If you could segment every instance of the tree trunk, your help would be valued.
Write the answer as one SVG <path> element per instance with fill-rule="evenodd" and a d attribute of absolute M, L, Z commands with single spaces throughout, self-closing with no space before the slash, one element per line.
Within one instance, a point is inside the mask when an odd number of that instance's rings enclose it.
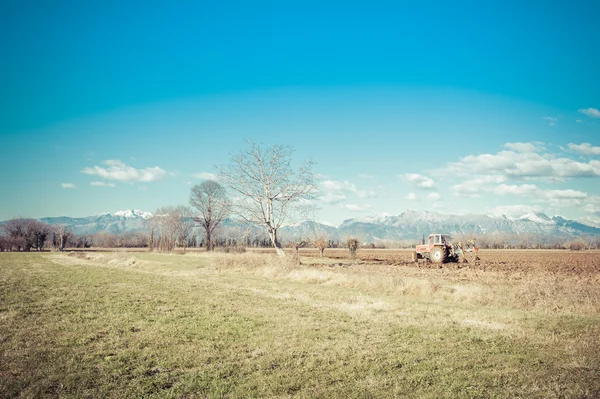
<path fill-rule="evenodd" d="M 206 229 L 206 247 L 207 252 L 209 252 L 213 250 L 213 244 L 211 238 L 211 233 L 209 229 Z"/>
<path fill-rule="evenodd" d="M 273 246 L 276 250 L 277 255 L 284 257 L 285 253 L 280 243 L 277 238 L 277 230 L 271 228 L 269 231 L 269 235 Z"/>

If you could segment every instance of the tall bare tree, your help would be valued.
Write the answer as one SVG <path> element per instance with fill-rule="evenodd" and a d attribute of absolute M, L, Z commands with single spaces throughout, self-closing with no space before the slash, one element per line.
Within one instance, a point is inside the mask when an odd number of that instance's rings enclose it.
<path fill-rule="evenodd" d="M 193 214 L 192 210 L 188 207 L 184 206 L 180 206 L 175 209 L 179 214 L 179 222 L 177 231 L 178 239 L 178 246 L 186 250 L 193 234 L 194 223 Z"/>
<path fill-rule="evenodd" d="M 53 233 L 54 233 L 53 242 L 54 247 L 60 251 L 63 251 L 69 238 L 72 236 L 72 232 L 69 226 L 62 224 L 57 224 L 52 227 Z"/>
<path fill-rule="evenodd" d="M 220 181 L 238 196 L 233 202 L 235 213 L 248 222 L 260 224 L 265 226 L 272 245 L 280 256 L 285 255 L 277 236 L 277 232 L 284 222 L 295 219 L 308 209 L 307 204 L 315 197 L 316 191 L 315 175 L 312 170 L 313 162 L 309 161 L 297 169 L 293 168 L 291 162 L 293 150 L 287 146 L 276 145 L 263 150 L 259 145 L 248 142 L 250 148 L 243 150 L 231 158 L 229 165 L 220 167 Z"/>
<path fill-rule="evenodd" d="M 230 210 L 230 203 L 225 188 L 220 184 L 212 180 L 207 180 L 191 188 L 190 203 L 199 213 L 194 219 L 205 230 L 206 244 L 207 251 L 213 251 L 213 240 L 214 232 L 229 214 Z"/>

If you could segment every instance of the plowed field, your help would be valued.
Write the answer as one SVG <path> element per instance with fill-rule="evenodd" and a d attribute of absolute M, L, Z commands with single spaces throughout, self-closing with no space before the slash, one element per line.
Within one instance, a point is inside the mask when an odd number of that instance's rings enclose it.
<path fill-rule="evenodd" d="M 357 257 L 353 262 L 349 257 L 347 250 L 339 249 L 326 249 L 325 258 L 343 264 L 360 264 L 365 266 L 372 265 L 404 266 L 418 268 L 434 268 L 479 270 L 483 271 L 509 273 L 558 274 L 579 275 L 587 277 L 600 274 L 600 251 L 541 250 L 480 250 L 479 255 L 481 259 L 473 263 L 446 263 L 442 265 L 420 260 L 418 264 L 411 262 L 411 250 L 377 249 L 362 249 L 357 252 Z M 318 263 L 319 256 L 317 249 L 300 249 L 300 256 L 304 263 Z"/>

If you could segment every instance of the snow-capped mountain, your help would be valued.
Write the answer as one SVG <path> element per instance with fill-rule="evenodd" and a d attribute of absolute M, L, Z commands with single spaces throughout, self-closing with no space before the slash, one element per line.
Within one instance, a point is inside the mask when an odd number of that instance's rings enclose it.
<path fill-rule="evenodd" d="M 149 218 L 153 216 L 153 214 L 149 212 L 145 212 L 138 210 L 128 210 L 124 211 L 118 211 L 111 215 L 122 217 L 129 218 L 141 217 L 145 219 Z"/>
<path fill-rule="evenodd" d="M 64 224 L 70 226 L 72 230 L 75 234 L 92 234 L 102 232 L 106 232 L 118 234 L 145 230 L 147 225 L 147 219 L 151 218 L 153 213 L 134 210 L 119 211 L 112 213 L 104 213 L 97 215 L 81 218 L 59 217 L 48 217 L 39 219 L 43 222 L 50 224 Z"/>
<path fill-rule="evenodd" d="M 565 219 L 559 216 L 550 217 L 542 213 L 527 214 L 515 219 L 511 219 L 505 216 L 491 216 L 474 214 L 460 215 L 442 214 L 435 212 L 419 212 L 408 210 L 397 216 L 388 216 L 372 220 L 368 219 L 349 219 L 343 222 L 338 228 L 339 233 L 361 236 L 365 241 L 386 240 L 409 240 L 416 239 L 434 232 L 453 234 L 483 235 L 490 234 L 509 234 L 514 235 L 531 234 L 543 237 L 574 237 L 584 235 L 600 235 L 600 228 L 586 225 L 579 222 Z"/>
<path fill-rule="evenodd" d="M 433 232 L 445 233 L 453 235 L 471 235 L 482 236 L 496 234 L 518 235 L 527 234 L 539 237 L 557 237 L 566 239 L 582 236 L 600 236 L 600 226 L 594 226 L 577 221 L 565 219 L 559 216 L 550 217 L 542 213 L 529 213 L 517 218 L 509 218 L 505 216 L 492 216 L 477 214 L 456 215 L 433 212 L 420 212 L 408 210 L 398 215 L 369 216 L 360 218 L 347 219 L 337 227 L 330 226 L 311 221 L 307 221 L 282 227 L 278 232 L 282 241 L 295 241 L 323 236 L 331 240 L 338 240 L 351 235 L 360 237 L 363 242 L 374 242 L 378 240 L 416 240 Z M 133 209 L 80 218 L 60 217 L 47 217 L 39 220 L 49 224 L 64 224 L 70 226 L 75 234 L 92 234 L 102 232 L 119 234 L 146 230 L 151 213 Z M 264 234 L 264 227 L 227 219 L 222 224 L 221 233 L 233 236 L 248 235 L 255 236 Z M 198 235 L 201 228 L 196 228 Z"/>

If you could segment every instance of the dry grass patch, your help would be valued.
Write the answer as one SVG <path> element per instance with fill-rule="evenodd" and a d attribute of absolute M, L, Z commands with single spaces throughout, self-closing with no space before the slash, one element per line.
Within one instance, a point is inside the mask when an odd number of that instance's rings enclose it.
<path fill-rule="evenodd" d="M 572 281 L 506 281 L 493 276 L 462 270 L 421 270 L 402 266 L 389 269 L 360 262 L 308 265 L 287 259 L 257 254 L 221 254 L 99 253 L 97 257 L 56 254 L 0 254 L 0 397 L 188 397 L 403 397 L 426 398 L 451 397 L 597 397 L 600 393 L 600 316 L 596 308 L 588 306 L 594 295 L 582 301 L 570 296 L 588 292 L 587 288 L 568 288 Z M 538 290 L 528 290 L 532 303 L 510 303 L 526 293 L 527 284 L 538 284 Z M 571 310 L 557 309 L 545 298 L 551 293 L 559 303 L 570 303 Z"/>

